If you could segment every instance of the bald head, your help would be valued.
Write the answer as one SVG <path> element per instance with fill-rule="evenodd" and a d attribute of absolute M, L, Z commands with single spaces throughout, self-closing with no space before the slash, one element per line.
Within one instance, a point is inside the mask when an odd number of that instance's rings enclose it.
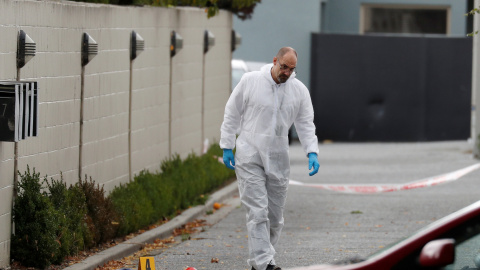
<path fill-rule="evenodd" d="M 278 52 L 276 56 L 276 57 L 282 59 L 285 54 L 290 53 L 294 53 L 295 57 L 298 57 L 296 52 L 295 49 L 294 49 L 290 47 L 282 47 Z"/>

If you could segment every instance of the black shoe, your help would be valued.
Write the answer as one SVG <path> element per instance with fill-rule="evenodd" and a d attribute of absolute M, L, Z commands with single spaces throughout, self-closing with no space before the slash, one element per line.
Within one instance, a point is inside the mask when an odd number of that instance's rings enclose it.
<path fill-rule="evenodd" d="M 281 268 L 277 266 L 269 264 L 266 269 L 267 270 L 281 270 Z M 251 269 L 252 270 L 256 270 L 253 266 Z"/>

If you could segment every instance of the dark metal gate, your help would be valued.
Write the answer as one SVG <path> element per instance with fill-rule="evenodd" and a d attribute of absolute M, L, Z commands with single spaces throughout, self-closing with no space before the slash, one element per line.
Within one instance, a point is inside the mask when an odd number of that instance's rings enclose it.
<path fill-rule="evenodd" d="M 329 139 L 339 141 L 426 141 L 467 139 L 470 134 L 471 88 L 472 64 L 472 42 L 471 38 L 415 37 L 356 35 L 312 34 L 311 92 L 315 113 L 315 122 L 319 140 Z"/>

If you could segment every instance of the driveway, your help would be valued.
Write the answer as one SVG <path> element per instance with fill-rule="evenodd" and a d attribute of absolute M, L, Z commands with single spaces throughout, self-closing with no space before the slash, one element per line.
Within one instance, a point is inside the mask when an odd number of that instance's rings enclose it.
<path fill-rule="evenodd" d="M 276 262 L 282 269 L 315 264 L 331 263 L 348 258 L 365 257 L 442 217 L 480 199 L 478 188 L 480 177 L 480 170 L 474 169 L 461 176 L 450 177 L 448 181 L 444 181 L 447 173 L 463 169 L 480 162 L 472 158 L 471 150 L 472 146 L 465 141 L 448 142 L 408 143 L 343 143 L 321 144 L 319 158 L 321 166 L 318 174 L 312 177 L 308 177 L 308 161 L 298 142 L 291 145 L 291 179 L 297 183 L 290 186 L 285 214 L 285 227 L 277 249 Z M 249 269 L 246 263 L 247 249 L 247 235 L 245 227 L 245 212 L 240 206 L 238 197 L 232 197 L 226 202 L 228 211 L 222 218 L 208 221 L 215 224 L 210 227 L 206 226 L 202 232 L 191 235 L 191 239 L 157 252 L 155 259 L 157 269 L 183 270 L 189 266 L 199 269 Z M 408 186 L 407 183 L 433 183 L 433 185 L 410 185 L 411 189 L 386 192 L 373 188 L 374 193 L 363 193 L 372 189 L 357 189 L 348 193 L 323 189 L 328 186 L 349 187 Z M 213 218 L 205 215 L 206 219 Z"/>

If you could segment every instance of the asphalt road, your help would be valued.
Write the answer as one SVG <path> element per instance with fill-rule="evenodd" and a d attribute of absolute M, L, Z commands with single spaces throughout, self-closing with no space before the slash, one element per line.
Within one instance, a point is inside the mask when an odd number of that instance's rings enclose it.
<path fill-rule="evenodd" d="M 444 216 L 480 199 L 480 168 L 454 181 L 430 187 L 384 193 L 370 194 L 343 193 L 304 186 L 291 185 L 289 189 L 283 234 L 277 247 L 276 263 L 284 269 L 315 264 L 331 263 L 353 257 L 365 257 L 407 236 L 428 224 Z M 312 177 L 308 177 L 308 161 L 298 142 L 291 145 L 291 179 L 308 184 L 356 184 L 403 184 L 458 170 L 480 162 L 472 157 L 471 150 L 473 146 L 464 141 L 452 142 L 408 143 L 365 143 L 361 144 L 345 143 L 321 144 L 319 158 L 321 166 L 318 174 Z M 236 197 L 231 197 L 222 211 L 205 217 L 209 223 L 215 224 L 191 236 L 190 240 L 184 241 L 167 249 L 154 251 L 156 269 L 184 270 L 189 266 L 198 269 L 233 269 L 237 270 L 250 269 L 246 263 L 247 255 L 247 235 L 245 227 L 245 213 Z"/>

